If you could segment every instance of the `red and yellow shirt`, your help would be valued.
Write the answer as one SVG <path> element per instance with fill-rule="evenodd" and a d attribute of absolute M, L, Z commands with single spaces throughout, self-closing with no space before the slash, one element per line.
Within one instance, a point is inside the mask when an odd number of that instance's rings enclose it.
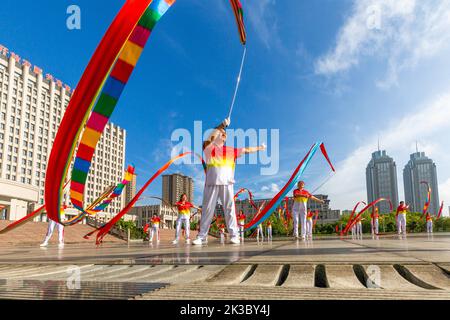
<path fill-rule="evenodd" d="M 408 210 L 408 206 L 404 205 L 399 205 L 397 209 L 397 214 L 402 214 L 406 215 Z"/>
<path fill-rule="evenodd" d="M 267 225 L 268 229 L 270 227 L 272 227 L 272 225 L 271 221 L 267 221 Z"/>
<path fill-rule="evenodd" d="M 307 190 L 303 189 L 301 190 L 297 189 L 293 191 L 294 201 L 294 210 L 298 210 L 305 211 L 307 210 L 307 205 L 308 201 L 312 196 Z"/>
<path fill-rule="evenodd" d="M 155 227 L 159 227 L 159 226 L 161 219 L 159 217 L 155 216 L 156 217 L 152 217 L 151 220 L 153 226 Z"/>
<path fill-rule="evenodd" d="M 185 201 L 187 202 L 177 202 L 176 204 L 178 212 L 181 215 L 185 215 L 190 216 L 190 208 L 193 208 L 193 204 L 190 204 L 192 203 Z"/>
<path fill-rule="evenodd" d="M 313 221 L 312 220 L 314 216 L 314 213 L 312 212 L 308 212 L 307 216 L 307 220 Z"/>
<path fill-rule="evenodd" d="M 236 160 L 242 153 L 242 149 L 238 149 L 230 147 L 224 146 L 217 146 L 214 142 L 204 149 L 206 167 L 207 165 L 206 181 L 206 185 L 230 185 L 235 184 L 234 175 Z"/>
<path fill-rule="evenodd" d="M 246 218 L 245 214 L 241 213 L 237 216 L 237 219 L 240 225 L 246 224 L 245 223 Z"/>
<path fill-rule="evenodd" d="M 428 215 L 427 213 L 426 218 L 427 223 L 428 221 L 432 221 L 432 217 L 429 213 Z"/>

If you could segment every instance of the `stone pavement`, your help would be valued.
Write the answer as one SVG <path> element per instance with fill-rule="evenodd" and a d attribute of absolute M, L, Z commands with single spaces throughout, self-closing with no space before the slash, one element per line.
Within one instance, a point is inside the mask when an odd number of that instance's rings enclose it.
<path fill-rule="evenodd" d="M 53 295 L 46 295 L 47 299 L 74 298 L 75 294 L 61 289 L 61 284 L 67 279 L 70 266 L 79 266 L 82 287 L 92 293 L 79 293 L 78 297 L 96 299 L 104 296 L 95 293 L 95 286 L 104 287 L 121 284 L 127 288 L 122 296 L 118 294 L 114 298 L 159 299 L 360 299 L 450 299 L 450 234 L 441 233 L 430 237 L 422 234 L 410 235 L 406 238 L 399 239 L 397 235 L 386 235 L 377 239 L 365 238 L 361 240 L 346 238 L 329 237 L 307 242 L 285 239 L 263 244 L 248 240 L 242 245 L 222 245 L 216 240 L 210 240 L 208 246 L 198 247 L 182 243 L 176 246 L 164 241 L 159 244 L 126 244 L 106 243 L 98 248 L 89 243 L 68 245 L 62 250 L 53 245 L 45 249 L 34 246 L 8 246 L 0 243 L 0 278 L 7 283 L 0 282 L 0 298 L 15 297 L 15 292 L 20 292 L 19 297 L 42 297 L 35 285 L 27 291 L 31 280 L 53 289 Z M 7 291 L 12 286 L 16 289 Z"/>

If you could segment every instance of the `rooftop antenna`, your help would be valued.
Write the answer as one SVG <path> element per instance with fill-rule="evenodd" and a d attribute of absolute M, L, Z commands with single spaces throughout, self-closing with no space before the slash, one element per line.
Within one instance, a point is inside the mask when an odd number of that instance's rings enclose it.
<path fill-rule="evenodd" d="M 416 139 L 416 153 L 420 152 L 418 150 L 418 142 Z"/>
<path fill-rule="evenodd" d="M 380 151 L 380 138 L 378 135 L 378 151 Z"/>

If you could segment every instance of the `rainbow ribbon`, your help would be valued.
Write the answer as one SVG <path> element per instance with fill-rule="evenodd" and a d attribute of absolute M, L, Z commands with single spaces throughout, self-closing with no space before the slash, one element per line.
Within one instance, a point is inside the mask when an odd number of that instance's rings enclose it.
<path fill-rule="evenodd" d="M 70 196 L 73 205 L 84 214 L 88 214 L 84 211 L 84 193 L 88 174 L 97 144 L 106 125 L 110 118 L 127 83 L 156 24 L 175 2 L 175 0 L 127 0 L 103 37 L 83 74 L 68 106 L 55 139 L 49 159 L 45 188 L 45 198 L 49 218 L 65 225 L 70 225 L 70 221 L 61 221 L 59 209 L 63 193 L 62 186 L 73 158 L 76 147 L 78 146 L 72 173 Z M 238 24 L 240 32 L 243 26 L 243 20 L 239 19 Z M 235 4 L 240 2 L 232 0 L 233 8 L 236 12 Z M 242 17 L 242 6 L 239 11 Z"/>

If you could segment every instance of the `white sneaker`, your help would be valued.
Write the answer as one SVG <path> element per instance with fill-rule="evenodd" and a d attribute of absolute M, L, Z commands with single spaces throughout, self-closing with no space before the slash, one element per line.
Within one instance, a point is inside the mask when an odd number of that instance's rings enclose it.
<path fill-rule="evenodd" d="M 46 247 L 49 245 L 47 244 L 49 243 L 45 242 L 41 244 L 40 243 L 40 247 Z"/>
<path fill-rule="evenodd" d="M 59 243 L 58 246 L 59 250 L 60 249 L 64 248 L 64 243 Z"/>
<path fill-rule="evenodd" d="M 231 243 L 234 244 L 240 244 L 240 240 L 239 237 L 232 237 L 230 240 Z"/>
<path fill-rule="evenodd" d="M 172 244 L 176 245 L 177 243 L 178 245 L 179 240 L 175 239 L 177 240 L 172 241 Z"/>
<path fill-rule="evenodd" d="M 206 239 L 198 238 L 191 243 L 194 245 L 202 245 L 207 244 L 207 240 Z"/>

